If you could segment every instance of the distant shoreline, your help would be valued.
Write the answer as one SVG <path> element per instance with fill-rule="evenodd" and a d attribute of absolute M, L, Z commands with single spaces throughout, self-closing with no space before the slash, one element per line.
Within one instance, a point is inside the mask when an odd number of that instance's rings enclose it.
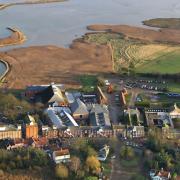
<path fill-rule="evenodd" d="M 155 18 L 153 19 L 149 19 L 142 22 L 144 26 L 145 25 L 151 27 L 159 28 L 163 28 L 176 29 L 180 29 L 180 18 Z"/>
<path fill-rule="evenodd" d="M 14 45 L 22 44 L 26 39 L 25 35 L 19 30 L 15 28 L 12 28 L 8 27 L 7 29 L 13 33 L 9 36 L 5 38 L 0 39 L 0 48 L 3 47 L 7 46 Z M 0 57 L 0 63 L 3 63 L 6 67 L 6 69 L 0 77 L 0 83 L 2 83 L 2 82 L 6 76 L 9 71 L 9 65 L 7 61 L 3 60 L 4 59 Z"/>
<path fill-rule="evenodd" d="M 2 10 L 11 6 L 20 5 L 24 5 L 39 4 L 51 3 L 60 2 L 64 2 L 69 0 L 32 0 L 30 1 L 18 2 L 14 3 L 0 4 L 0 10 Z"/>
<path fill-rule="evenodd" d="M 149 29 L 140 27 L 125 25 L 115 25 L 93 24 L 95 25 L 91 25 L 87 26 L 87 29 L 96 32 L 105 32 L 122 34 L 126 37 L 125 38 L 133 39 L 145 42 L 149 42 L 160 43 L 170 44 L 179 45 L 180 43 L 180 30 L 178 29 L 174 29 L 166 28 L 164 29 L 162 28 L 158 30 Z M 173 37 L 172 35 L 173 33 Z"/>

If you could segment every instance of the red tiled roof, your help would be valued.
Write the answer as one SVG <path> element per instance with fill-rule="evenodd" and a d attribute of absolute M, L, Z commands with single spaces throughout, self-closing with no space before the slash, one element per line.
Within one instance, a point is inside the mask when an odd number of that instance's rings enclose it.
<path fill-rule="evenodd" d="M 56 151 L 55 152 L 55 156 L 59 156 L 68 155 L 69 154 L 69 150 L 67 149 L 61 150 L 63 149 Z"/>
<path fill-rule="evenodd" d="M 168 178 L 170 173 L 171 172 L 166 171 L 162 170 L 164 171 L 160 171 L 158 175 L 161 177 L 165 177 Z"/>
<path fill-rule="evenodd" d="M 46 137 L 42 137 L 40 138 L 36 138 L 38 139 L 33 138 L 35 144 L 40 145 L 42 146 L 47 144 L 47 142 L 48 142 Z"/>

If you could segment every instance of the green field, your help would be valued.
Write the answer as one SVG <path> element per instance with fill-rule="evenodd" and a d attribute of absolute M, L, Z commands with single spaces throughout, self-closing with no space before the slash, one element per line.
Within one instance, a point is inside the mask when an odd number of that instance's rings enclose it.
<path fill-rule="evenodd" d="M 180 51 L 177 50 L 172 53 L 165 54 L 148 62 L 143 64 L 140 66 L 136 68 L 136 72 L 143 73 L 156 73 L 167 74 L 165 73 L 172 74 L 179 73 L 180 71 Z"/>
<path fill-rule="evenodd" d="M 180 93 L 180 83 L 169 82 L 168 85 L 168 90 L 171 92 Z"/>
<path fill-rule="evenodd" d="M 111 45 L 112 49 L 113 56 L 114 62 L 114 70 L 117 72 L 122 73 L 132 71 L 138 73 L 152 73 L 171 74 L 180 73 L 180 46 L 176 45 L 165 44 L 153 43 L 144 43 L 140 41 L 136 40 L 128 39 L 124 39 L 123 35 L 119 34 L 105 33 L 92 33 L 94 34 L 89 34 L 84 37 L 84 40 L 88 42 L 93 42 L 99 44 L 104 44 Z"/>

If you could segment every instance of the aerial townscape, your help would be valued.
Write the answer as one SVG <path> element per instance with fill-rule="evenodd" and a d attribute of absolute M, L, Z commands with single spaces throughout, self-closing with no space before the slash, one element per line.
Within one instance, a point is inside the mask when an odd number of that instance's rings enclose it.
<path fill-rule="evenodd" d="M 0 0 L 0 149 L 0 180 L 180 180 L 180 17 L 180 2 L 176 0 L 145 1 L 141 0 L 93 0 L 89 1 L 83 0 Z"/>

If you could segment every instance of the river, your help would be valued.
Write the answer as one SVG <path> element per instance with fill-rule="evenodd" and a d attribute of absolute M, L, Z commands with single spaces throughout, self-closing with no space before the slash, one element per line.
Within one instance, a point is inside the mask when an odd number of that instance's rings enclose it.
<path fill-rule="evenodd" d="M 0 78 L 2 76 L 6 69 L 6 67 L 4 63 L 0 63 Z"/>
<path fill-rule="evenodd" d="M 25 47 L 35 45 L 52 45 L 68 47 L 72 40 L 83 35 L 87 31 L 86 28 L 87 25 L 98 23 L 107 24 L 126 24 L 131 25 L 142 26 L 141 21 L 147 19 L 151 18 L 164 17 L 180 17 L 180 4 L 179 0 L 153 0 L 149 1 L 141 0 L 69 0 L 69 1 L 57 3 L 33 5 L 21 5 L 9 7 L 6 9 L 0 11 L 0 38 L 7 34 L 6 27 L 16 27 L 23 31 L 27 37 L 27 41 L 22 45 L 14 47 Z M 17 0 L 0 0 L 0 3 L 7 2 L 14 2 Z M 7 48 L 0 48 L 1 51 L 12 49 L 12 46 Z"/>

